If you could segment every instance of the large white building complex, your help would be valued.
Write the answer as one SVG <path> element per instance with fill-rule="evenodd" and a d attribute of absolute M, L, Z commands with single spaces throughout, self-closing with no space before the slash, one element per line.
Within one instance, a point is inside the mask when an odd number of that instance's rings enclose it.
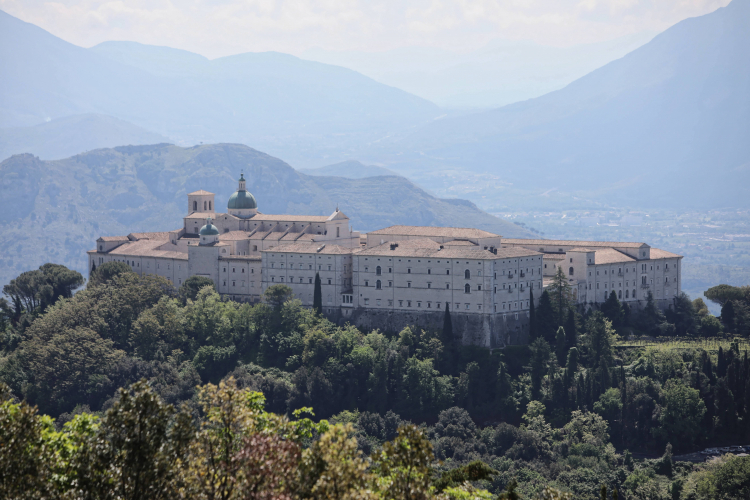
<path fill-rule="evenodd" d="M 464 342 L 494 347 L 527 341 L 530 291 L 537 300 L 559 267 L 565 272 L 578 303 L 585 306 L 604 302 L 612 290 L 623 301 L 637 308 L 643 305 L 649 292 L 662 307 L 668 307 L 681 290 L 681 256 L 640 243 L 526 239 L 507 239 L 480 229 L 408 226 L 393 226 L 363 234 L 353 230 L 348 217 L 337 208 L 330 216 L 267 215 L 259 212 L 255 198 L 246 190 L 245 179 L 241 175 L 238 189 L 229 199 L 226 213 L 215 212 L 214 194 L 201 190 L 188 194 L 188 210 L 181 228 L 169 232 L 133 233 L 126 236 L 99 237 L 96 249 L 88 252 L 90 271 L 109 261 L 125 262 L 138 274 L 153 274 L 165 277 L 177 287 L 194 274 L 212 279 L 221 295 L 240 301 L 258 302 L 267 287 L 277 284 L 289 285 L 303 305 L 312 307 L 315 275 L 320 275 L 324 311 L 332 320 L 347 321 L 367 328 L 398 329 L 409 324 L 425 327 L 440 327 L 446 305 L 450 310 L 455 329 Z"/>

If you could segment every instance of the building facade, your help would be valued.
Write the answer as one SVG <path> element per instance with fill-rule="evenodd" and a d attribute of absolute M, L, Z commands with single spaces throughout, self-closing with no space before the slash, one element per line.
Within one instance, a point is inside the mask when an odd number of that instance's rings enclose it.
<path fill-rule="evenodd" d="M 480 229 L 407 226 L 392 226 L 362 235 L 351 227 L 349 218 L 337 209 L 329 216 L 270 215 L 259 212 L 255 198 L 246 190 L 244 176 L 240 176 L 238 189 L 229 199 L 226 213 L 216 212 L 213 193 L 201 190 L 188 194 L 188 212 L 180 229 L 167 232 L 138 233 L 97 239 L 97 248 L 88 252 L 90 270 L 110 261 L 126 262 L 136 273 L 160 275 L 179 287 L 191 275 L 210 277 L 220 295 L 239 301 L 258 302 L 266 288 L 278 284 L 288 285 L 304 306 L 312 307 L 316 273 L 320 277 L 324 313 L 334 321 L 349 322 L 365 328 L 397 330 L 409 325 L 426 328 L 441 328 L 445 309 L 450 310 L 455 330 L 463 342 L 492 347 L 527 342 L 531 293 L 537 300 L 559 268 L 565 273 L 578 303 L 584 307 L 604 302 L 611 291 L 636 308 L 644 304 L 649 291 L 662 307 L 668 307 L 681 290 L 681 256 L 640 243 L 518 239 L 507 239 Z"/>

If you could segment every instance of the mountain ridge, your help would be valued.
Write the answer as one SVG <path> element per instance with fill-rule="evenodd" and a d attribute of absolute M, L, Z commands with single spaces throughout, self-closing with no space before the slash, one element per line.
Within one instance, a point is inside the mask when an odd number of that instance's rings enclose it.
<path fill-rule="evenodd" d="M 186 210 L 186 194 L 199 188 L 214 192 L 216 206 L 220 211 L 236 188 L 239 172 L 244 171 L 248 189 L 255 194 L 261 212 L 274 214 L 329 215 L 337 206 L 351 218 L 354 229 L 365 231 L 398 224 L 477 227 L 508 236 L 530 236 L 529 231 L 483 212 L 471 203 L 441 200 L 429 194 L 402 177 L 380 177 L 356 180 L 337 177 L 315 177 L 302 174 L 283 161 L 244 145 L 232 144 L 212 144 L 185 148 L 169 144 L 157 144 L 98 149 L 60 160 L 44 161 L 30 154 L 16 155 L 0 163 L 0 195 L 9 209 L 0 212 L 0 228 L 6 236 L 0 243 L 0 282 L 6 283 L 17 274 L 52 260 L 86 273 L 85 252 L 92 248 L 96 237 L 146 231 L 165 231 L 181 227 Z"/>

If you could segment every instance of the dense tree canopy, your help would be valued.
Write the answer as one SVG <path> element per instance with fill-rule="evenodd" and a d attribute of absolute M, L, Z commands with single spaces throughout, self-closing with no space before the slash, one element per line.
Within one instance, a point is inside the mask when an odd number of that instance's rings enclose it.
<path fill-rule="evenodd" d="M 101 266 L 102 279 L 73 295 L 75 279 L 60 299 L 14 323 L 15 307 L 8 301 L 0 339 L 0 380 L 6 384 L 0 421 L 2 444 L 21 431 L 23 439 L 0 449 L 0 453 L 17 453 L 23 480 L 11 481 L 0 456 L 0 493 L 31 487 L 50 498 L 74 483 L 90 492 L 109 490 L 123 497 L 171 498 L 175 491 L 193 491 L 191 498 L 318 498 L 322 495 L 396 496 L 413 486 L 421 497 L 486 498 L 487 492 L 534 499 L 549 487 L 568 492 L 575 498 L 598 498 L 601 485 L 633 498 L 708 498 L 731 480 L 717 483 L 718 468 L 676 465 L 667 469 L 665 458 L 634 461 L 623 449 L 661 455 L 669 442 L 677 454 L 697 446 L 748 439 L 750 411 L 750 364 L 744 339 L 729 337 L 721 345 L 702 342 L 699 337 L 743 332 L 737 325 L 733 331 L 684 296 L 663 314 L 651 299 L 645 310 L 619 315 L 617 325 L 605 311 L 574 309 L 570 303 L 561 315 L 545 290 L 533 318 L 540 334 L 528 345 L 494 350 L 460 345 L 453 335 L 450 312 L 444 313 L 442 328 L 434 330 L 363 331 L 350 325 L 337 325 L 301 305 L 286 285 L 269 286 L 260 304 L 231 302 L 197 280 L 178 291 L 165 279 Z M 692 348 L 625 347 L 618 337 L 634 331 L 697 338 Z M 294 411 L 313 406 L 318 424 L 329 418 L 331 428 L 304 426 L 309 436 L 286 437 L 299 420 Z M 135 434 L 139 421 L 153 426 L 150 438 Z M 330 472 L 346 479 L 340 488 L 325 479 Z M 733 463 L 727 470 L 742 477 L 744 466 Z M 65 453 L 50 445 L 51 437 L 65 443 Z M 627 309 L 610 294 L 612 311 Z M 47 267 L 49 276 L 65 276 L 64 270 Z M 411 420 L 422 427 L 397 431 Z M 246 424 L 270 431 L 241 431 Z M 740 478 L 731 491 L 744 491 Z M 460 480 L 485 475 L 468 485 Z M 730 299 L 736 312 L 744 304 Z M 38 450 L 26 456 L 20 450 Z"/>

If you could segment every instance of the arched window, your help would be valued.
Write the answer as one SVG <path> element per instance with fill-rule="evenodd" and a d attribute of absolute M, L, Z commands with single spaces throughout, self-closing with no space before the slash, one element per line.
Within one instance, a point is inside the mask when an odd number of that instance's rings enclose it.
<path fill-rule="evenodd" d="M 470 279 L 471 277 L 471 275 L 470 270 L 465 270 L 465 279 Z"/>
<path fill-rule="evenodd" d="M 622 292 L 620 289 L 618 292 L 618 298 L 621 299 L 622 299 Z"/>
<path fill-rule="evenodd" d="M 636 296 L 636 290 L 634 289 L 632 294 L 632 298 L 634 298 L 635 300 Z"/>
<path fill-rule="evenodd" d="M 211 210 L 212 210 L 212 203 L 209 199 L 208 204 L 208 209 Z"/>
<path fill-rule="evenodd" d="M 198 206 L 197 201 L 194 201 L 193 206 L 193 211 L 197 211 L 198 210 Z"/>
<path fill-rule="evenodd" d="M 376 283 L 376 289 L 380 290 L 382 287 L 381 280 L 377 280 Z"/>
<path fill-rule="evenodd" d="M 376 275 L 380 276 L 382 273 L 382 271 L 381 266 L 377 266 L 376 269 Z"/>
<path fill-rule="evenodd" d="M 468 284 L 466 284 L 464 288 L 465 292 L 465 293 L 469 294 L 470 292 L 470 285 Z M 467 273 L 469 272 L 467 271 L 466 271 Z"/>
<path fill-rule="evenodd" d="M 574 269 L 573 267 L 569 267 L 569 275 L 571 275 L 571 277 L 574 273 Z"/>
<path fill-rule="evenodd" d="M 204 211 L 207 210 L 207 203 L 208 202 L 204 201 L 203 208 Z"/>
<path fill-rule="evenodd" d="M 629 298 L 629 290 L 626 290 L 626 294 L 625 295 L 626 299 Z"/>

